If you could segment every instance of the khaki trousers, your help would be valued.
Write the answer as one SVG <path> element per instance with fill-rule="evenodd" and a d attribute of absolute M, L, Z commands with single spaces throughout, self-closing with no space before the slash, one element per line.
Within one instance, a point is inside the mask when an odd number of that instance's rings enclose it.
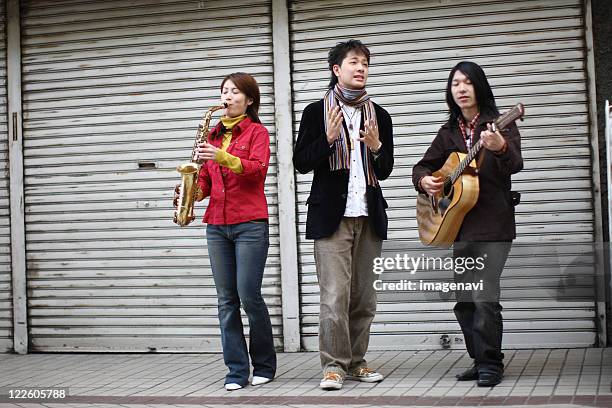
<path fill-rule="evenodd" d="M 314 252 L 320 292 L 319 344 L 321 362 L 324 372 L 339 372 L 343 377 L 349 372 L 366 365 L 364 357 L 368 347 L 371 324 L 376 312 L 376 292 L 373 286 L 376 276 L 373 272 L 373 259 L 381 255 L 382 241 L 375 233 L 369 222 L 367 217 L 344 217 L 335 233 L 330 237 L 314 240 Z"/>

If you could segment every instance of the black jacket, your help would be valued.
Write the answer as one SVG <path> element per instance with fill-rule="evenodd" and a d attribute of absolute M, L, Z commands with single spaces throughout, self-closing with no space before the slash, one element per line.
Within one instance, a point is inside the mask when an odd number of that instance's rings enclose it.
<path fill-rule="evenodd" d="M 520 136 L 517 126 L 513 123 L 508 127 L 506 132 L 502 133 L 508 143 L 508 147 L 505 153 L 499 156 L 483 148 L 478 155 L 484 155 L 479 170 L 479 197 L 474 207 L 465 217 L 456 241 L 508 241 L 515 238 L 516 232 L 514 209 L 511 194 L 511 175 L 523 169 Z M 443 166 L 450 153 L 455 151 L 467 153 L 467 149 L 460 130 L 457 123 L 447 123 L 443 125 L 422 159 L 414 166 L 412 175 L 413 183 L 419 192 L 418 183 L 421 177 L 429 175 Z M 493 117 L 485 117 L 481 116 L 474 134 L 474 144 L 480 139 L 480 132 L 486 129 L 486 124 L 494 121 Z"/>
<path fill-rule="evenodd" d="M 314 174 L 310 194 L 307 200 L 308 210 L 306 226 L 306 239 L 317 239 L 330 236 L 337 230 L 345 211 L 348 190 L 349 170 L 329 171 L 329 156 L 334 152 L 334 147 L 330 147 L 327 141 L 324 120 L 324 104 L 322 99 L 307 106 L 303 112 L 293 158 L 294 167 L 303 175 L 314 169 Z M 393 151 L 392 122 L 388 112 L 374 103 L 380 138 L 382 145 L 377 160 L 368 149 L 377 180 L 385 180 L 390 174 L 394 164 Z M 380 186 L 375 188 L 368 185 L 366 189 L 366 197 L 368 208 L 368 219 L 379 237 L 383 239 L 387 239 L 387 217 L 386 212 L 387 204 L 383 197 Z M 366 149 L 365 144 L 361 144 L 362 149 Z M 363 129 L 363 116 L 361 127 Z"/>

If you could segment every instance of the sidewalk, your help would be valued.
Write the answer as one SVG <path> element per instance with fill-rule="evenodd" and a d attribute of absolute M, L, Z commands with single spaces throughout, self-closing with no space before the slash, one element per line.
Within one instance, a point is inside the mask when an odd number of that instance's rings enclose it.
<path fill-rule="evenodd" d="M 479 388 L 472 382 L 457 382 L 453 375 L 469 367 L 471 362 L 464 351 L 393 351 L 368 353 L 369 365 L 387 376 L 382 383 L 370 384 L 347 381 L 341 391 L 321 391 L 318 386 L 321 374 L 318 353 L 280 353 L 277 378 L 271 383 L 257 387 L 250 386 L 230 393 L 222 389 L 225 372 L 221 354 L 33 354 L 22 356 L 0 353 L 0 407 L 38 408 L 99 407 L 206 406 L 239 405 L 243 407 L 315 407 L 352 406 L 356 407 L 415 406 L 491 406 L 612 407 L 612 348 L 602 349 L 550 349 L 506 351 L 506 374 L 503 383 L 493 388 Z M 69 396 L 64 399 L 38 401 L 8 399 L 8 389 L 67 388 Z"/>

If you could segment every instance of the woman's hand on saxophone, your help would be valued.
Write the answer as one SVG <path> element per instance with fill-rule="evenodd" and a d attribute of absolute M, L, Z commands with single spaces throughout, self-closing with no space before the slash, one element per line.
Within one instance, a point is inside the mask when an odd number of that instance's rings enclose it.
<path fill-rule="evenodd" d="M 203 161 L 212 160 L 216 161 L 217 155 L 220 149 L 206 142 L 198 144 L 194 154 L 194 159 L 197 161 Z"/>
<path fill-rule="evenodd" d="M 176 184 L 175 187 L 173 197 L 173 207 L 178 210 L 178 204 L 181 199 L 181 184 Z M 204 198 L 204 193 L 198 184 L 195 187 L 195 201 L 202 201 Z"/>

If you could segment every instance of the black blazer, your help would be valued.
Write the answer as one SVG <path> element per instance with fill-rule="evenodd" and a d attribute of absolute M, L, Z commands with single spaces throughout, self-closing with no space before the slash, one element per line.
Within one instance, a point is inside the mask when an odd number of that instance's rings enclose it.
<path fill-rule="evenodd" d="M 511 195 L 511 175 L 520 171 L 523 167 L 521 152 L 520 134 L 516 125 L 512 123 L 503 134 L 508 144 L 506 152 L 499 156 L 483 148 L 478 155 L 484 155 L 478 172 L 479 180 L 479 197 L 474 207 L 465 217 L 456 241 L 508 241 L 514 239 L 516 235 L 516 230 L 514 208 Z M 461 133 L 457 123 L 447 123 L 443 125 L 422 159 L 414 166 L 412 176 L 413 183 L 419 193 L 418 182 L 421 177 L 428 175 L 442 167 L 452 151 L 467 153 L 467 149 Z M 479 140 L 480 132 L 486 129 L 486 124 L 493 122 L 494 118 L 481 116 L 474 134 L 474 144 Z"/>
<path fill-rule="evenodd" d="M 347 198 L 349 175 L 349 170 L 330 171 L 328 158 L 333 152 L 336 145 L 329 146 L 326 136 L 324 120 L 324 103 L 322 99 L 307 106 L 302 115 L 297 140 L 294 151 L 293 161 L 295 168 L 304 175 L 314 169 L 314 175 L 309 196 L 307 200 L 308 210 L 306 226 L 306 239 L 317 239 L 330 236 L 337 230 L 345 211 Z M 389 113 L 375 103 L 374 105 L 378 124 L 379 134 L 382 145 L 377 160 L 368 149 L 377 180 L 385 180 L 390 174 L 394 164 L 393 149 L 392 124 Z M 380 186 L 375 188 L 368 185 L 366 189 L 366 197 L 368 208 L 368 219 L 378 236 L 382 239 L 387 239 L 387 217 L 386 212 L 387 204 L 383 197 Z M 362 150 L 367 148 L 362 141 Z M 363 116 L 361 127 L 363 129 Z"/>

